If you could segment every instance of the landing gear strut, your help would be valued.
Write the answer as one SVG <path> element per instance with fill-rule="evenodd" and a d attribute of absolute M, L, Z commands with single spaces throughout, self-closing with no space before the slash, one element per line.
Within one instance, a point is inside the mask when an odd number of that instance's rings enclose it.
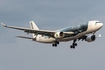
<path fill-rule="evenodd" d="M 53 47 L 57 47 L 57 46 L 59 43 L 59 41 L 55 40 L 55 41 L 52 45 Z"/>
<path fill-rule="evenodd" d="M 69 47 L 75 49 L 75 46 L 77 46 L 76 40 L 77 39 L 73 40 L 73 42 L 71 46 Z"/>

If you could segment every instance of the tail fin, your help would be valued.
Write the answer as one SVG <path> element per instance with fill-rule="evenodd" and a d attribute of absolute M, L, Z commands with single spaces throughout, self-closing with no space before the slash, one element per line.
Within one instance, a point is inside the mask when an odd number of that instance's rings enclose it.
<path fill-rule="evenodd" d="M 39 30 L 39 29 L 35 23 L 33 22 L 35 21 L 30 21 L 30 25 L 31 29 Z"/>
<path fill-rule="evenodd" d="M 35 23 L 33 22 L 35 21 L 30 21 L 30 25 L 31 29 L 38 30 L 39 30 L 39 29 Z M 34 39 L 36 36 L 36 34 L 32 34 L 33 36 Z"/>

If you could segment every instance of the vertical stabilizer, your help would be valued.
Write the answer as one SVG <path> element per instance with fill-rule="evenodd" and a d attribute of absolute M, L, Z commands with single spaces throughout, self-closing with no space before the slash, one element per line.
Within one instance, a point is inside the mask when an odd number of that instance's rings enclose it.
<path fill-rule="evenodd" d="M 35 23 L 33 22 L 35 21 L 30 21 L 30 25 L 31 29 L 38 30 L 39 30 L 39 29 Z M 32 34 L 33 36 L 34 39 L 36 36 L 36 34 Z"/>
<path fill-rule="evenodd" d="M 35 23 L 33 22 L 35 21 L 30 21 L 30 25 L 31 29 L 39 30 L 39 29 Z"/>

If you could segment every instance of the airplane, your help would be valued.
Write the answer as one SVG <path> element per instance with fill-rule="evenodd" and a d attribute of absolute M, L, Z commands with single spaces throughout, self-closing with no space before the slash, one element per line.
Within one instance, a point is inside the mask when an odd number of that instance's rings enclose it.
<path fill-rule="evenodd" d="M 89 21 L 85 23 L 79 24 L 75 26 L 71 26 L 57 30 L 54 31 L 50 30 L 40 30 L 34 22 L 35 21 L 30 21 L 30 28 L 26 28 L 20 27 L 10 26 L 3 23 L 2 24 L 1 22 L 2 26 L 9 28 L 20 30 L 21 30 L 27 33 L 27 34 L 31 33 L 33 37 L 31 38 L 32 37 L 19 36 L 15 36 L 20 38 L 31 39 L 33 41 L 39 42 L 41 43 L 52 44 L 53 47 L 58 47 L 56 46 L 60 43 L 58 42 L 62 42 L 73 41 L 72 45 L 70 45 L 70 48 L 74 49 L 77 45 L 76 41 L 79 40 L 77 41 L 81 40 L 84 41 L 84 40 L 88 42 L 92 42 L 96 40 L 97 37 L 102 37 L 101 36 L 101 34 L 100 34 L 97 36 L 95 34 L 97 31 L 103 27 L 103 23 L 101 23 L 101 22 L 97 20 L 92 20 L 94 21 Z"/>

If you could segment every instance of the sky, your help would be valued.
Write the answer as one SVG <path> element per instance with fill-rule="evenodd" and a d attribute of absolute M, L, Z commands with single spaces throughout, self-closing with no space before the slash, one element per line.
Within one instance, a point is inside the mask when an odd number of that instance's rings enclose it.
<path fill-rule="evenodd" d="M 55 48 L 50 44 L 45 44 L 34 42 L 30 40 L 16 38 L 15 36 L 21 35 L 26 36 L 30 36 L 31 38 L 31 34 L 27 35 L 27 34 L 21 31 L 10 29 L 5 28 L 1 26 L 0 27 L 0 70 L 104 70 L 105 68 L 105 57 L 104 36 L 105 35 L 104 30 L 105 29 L 104 27 L 96 33 L 96 35 L 101 34 L 102 34 L 102 38 L 97 38 L 96 41 L 90 43 L 83 41 L 84 42 L 78 41 L 77 40 L 78 46 L 74 49 L 70 49 L 69 47 L 72 43 L 72 41 L 61 43 Z M 75 25 L 92 20 L 98 20 L 102 22 L 104 25 L 105 21 L 105 0 L 93 0 L 95 1 L 89 0 L 42 0 L 0 0 L 0 22 L 2 22 L 6 24 L 11 25 L 23 27 L 29 27 L 29 22 L 33 20 L 37 25 L 40 29 L 44 29 L 54 30 L 65 27 Z"/>

